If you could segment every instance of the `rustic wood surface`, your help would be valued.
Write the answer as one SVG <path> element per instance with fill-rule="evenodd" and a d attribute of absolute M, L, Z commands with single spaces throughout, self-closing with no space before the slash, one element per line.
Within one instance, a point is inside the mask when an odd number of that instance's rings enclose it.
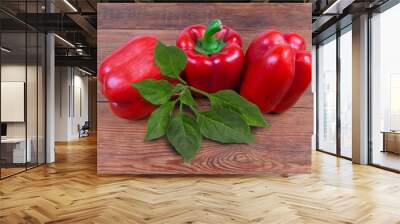
<path fill-rule="evenodd" d="M 257 139 L 255 143 L 249 144 L 224 145 L 205 140 L 202 145 L 200 152 L 191 163 L 183 163 L 181 157 L 177 155 L 164 139 L 151 142 L 143 142 L 146 130 L 146 120 L 136 121 L 129 121 L 121 119 L 113 115 L 109 108 L 107 100 L 98 92 L 98 138 L 97 171 L 101 174 L 233 174 L 266 173 L 304 173 L 310 171 L 311 159 L 311 137 L 313 125 L 313 96 L 309 90 L 293 108 L 283 114 L 275 115 L 265 115 L 273 127 L 269 129 L 253 129 Z M 283 32 L 296 32 L 304 36 L 310 50 L 311 46 L 311 4 L 135 4 L 106 4 L 98 4 L 98 62 L 132 37 L 137 35 L 148 34 L 155 34 L 164 42 L 173 44 L 181 29 L 188 25 L 207 22 L 212 19 L 219 18 L 227 25 L 235 29 L 241 33 L 246 48 L 250 40 L 258 33 L 271 28 L 277 29 Z"/>

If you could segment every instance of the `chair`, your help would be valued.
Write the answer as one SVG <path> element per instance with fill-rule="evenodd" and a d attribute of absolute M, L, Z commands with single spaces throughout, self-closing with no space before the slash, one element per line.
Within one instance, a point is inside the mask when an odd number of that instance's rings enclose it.
<path fill-rule="evenodd" d="M 85 122 L 80 128 L 80 125 L 78 125 L 79 137 L 79 138 L 84 137 L 90 136 L 89 135 L 90 126 L 89 121 L 85 121 Z"/>

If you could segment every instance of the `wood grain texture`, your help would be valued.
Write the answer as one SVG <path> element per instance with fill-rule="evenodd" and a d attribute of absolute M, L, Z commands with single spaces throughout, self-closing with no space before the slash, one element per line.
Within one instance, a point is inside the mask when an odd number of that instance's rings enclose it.
<path fill-rule="evenodd" d="M 237 174 L 275 172 L 300 173 L 309 172 L 312 125 L 312 110 L 308 108 L 294 108 L 283 114 L 271 115 L 265 115 L 272 128 L 267 129 L 260 128 L 252 130 L 257 139 L 255 143 L 248 144 L 231 144 L 225 145 L 210 141 L 204 140 L 199 153 L 191 163 L 183 163 L 181 158 L 168 144 L 165 138 L 156 141 L 144 142 L 147 120 L 129 121 L 110 115 L 108 103 L 103 102 L 98 104 L 99 111 L 98 136 L 98 172 L 102 174 L 120 173 L 125 174 L 133 173 L 144 174 L 180 174 L 185 173 L 208 174 Z"/>
<path fill-rule="evenodd" d="M 311 159 L 311 137 L 313 125 L 313 96 L 309 90 L 293 108 L 285 113 L 277 115 L 266 115 L 267 120 L 274 126 L 269 129 L 254 129 L 253 132 L 256 136 L 256 142 L 248 145 L 240 144 L 224 145 L 205 140 L 198 154 L 191 163 L 183 163 L 181 157 L 162 139 L 152 142 L 143 142 L 146 131 L 146 120 L 136 121 L 129 121 L 121 119 L 113 115 L 109 108 L 107 100 L 98 91 L 98 151 L 97 172 L 101 174 L 219 174 L 304 173 L 310 171 Z M 98 4 L 98 58 L 99 62 L 124 43 L 134 36 L 148 34 L 156 35 L 164 42 L 173 44 L 181 29 L 188 25 L 200 23 L 207 23 L 210 19 L 219 18 L 227 25 L 241 32 L 245 49 L 251 39 L 258 33 L 271 28 L 277 29 L 283 32 L 297 32 L 305 37 L 310 49 L 311 45 L 311 4 L 305 4 L 131 4 Z"/>
<path fill-rule="evenodd" d="M 211 19 L 220 18 L 224 24 L 238 30 L 261 30 L 266 28 L 289 29 L 293 28 L 307 30 L 311 28 L 311 3 L 290 4 L 256 3 L 249 4 L 237 3 L 221 3 L 199 4 L 191 3 L 185 4 L 179 3 L 137 4 L 133 6 L 132 4 L 109 4 L 106 3 L 98 5 L 98 29 L 133 29 L 137 30 L 150 28 L 154 30 L 174 29 L 181 29 L 185 27 L 189 24 L 207 24 Z"/>

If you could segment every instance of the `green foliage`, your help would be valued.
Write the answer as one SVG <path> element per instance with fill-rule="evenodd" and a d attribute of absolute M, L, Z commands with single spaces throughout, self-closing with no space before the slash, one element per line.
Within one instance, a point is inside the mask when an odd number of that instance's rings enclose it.
<path fill-rule="evenodd" d="M 260 127 L 264 127 L 269 126 L 265 120 L 263 115 L 259 109 L 256 105 L 248 101 L 233 90 L 223 90 L 218 92 L 211 95 L 210 100 L 213 107 L 217 107 L 230 108 L 235 111 L 239 113 L 247 123 L 248 125 L 253 126 Z"/>
<path fill-rule="evenodd" d="M 251 134 L 250 128 L 237 112 L 227 109 L 221 107 L 215 108 L 210 111 L 204 112 L 199 113 L 198 120 L 200 126 L 200 130 L 203 136 L 209 139 L 222 143 L 248 143 L 254 140 L 253 136 Z"/>
<path fill-rule="evenodd" d="M 187 62 L 187 58 L 184 52 L 179 48 L 175 46 L 167 46 L 163 44 L 160 42 L 158 42 L 155 49 L 155 61 L 156 65 L 160 68 L 161 73 L 165 76 L 172 78 L 178 78 L 180 74 L 185 68 Z"/>
<path fill-rule="evenodd" d="M 158 109 L 153 112 L 148 120 L 145 140 L 149 141 L 157 139 L 166 135 L 168 141 L 176 151 L 186 161 L 191 161 L 199 150 L 204 137 L 211 140 L 225 144 L 234 143 L 251 143 L 255 139 L 251 132 L 250 126 L 263 127 L 269 126 L 265 120 L 263 115 L 257 106 L 248 101 L 232 90 L 225 90 L 212 94 L 207 93 L 188 85 L 180 76 L 186 65 L 187 61 L 186 56 L 182 50 L 174 46 L 166 46 L 159 42 L 156 47 L 155 52 L 155 62 L 165 77 L 177 79 L 181 82 L 174 86 L 165 80 L 158 80 L 148 79 L 138 83 L 132 84 L 134 88 L 138 89 L 142 97 L 152 104 L 160 105 Z M 196 102 L 192 95 L 192 91 L 208 97 L 211 103 L 211 110 L 200 112 L 197 108 Z M 185 112 L 184 107 L 189 107 L 193 113 Z M 174 114 L 174 110 L 177 103 L 179 104 L 179 110 Z"/>
<path fill-rule="evenodd" d="M 200 147 L 202 141 L 202 137 L 200 131 L 197 121 L 185 112 L 179 112 L 171 121 L 168 126 L 167 133 L 167 137 L 169 141 L 176 151 L 183 157 L 184 161 L 189 161 L 193 159 Z"/>
<path fill-rule="evenodd" d="M 188 88 L 184 90 L 179 98 L 179 99 L 183 104 L 194 107 L 195 105 L 196 107 L 196 103 L 191 93 L 190 88 L 189 90 Z"/>
<path fill-rule="evenodd" d="M 158 105 L 166 103 L 171 97 L 174 93 L 175 91 L 174 86 L 169 83 L 168 81 L 164 80 L 147 79 L 140 82 L 132 84 L 134 88 L 138 89 L 142 97 L 152 104 Z"/>
<path fill-rule="evenodd" d="M 147 126 L 147 133 L 145 139 L 146 140 L 148 141 L 157 139 L 165 135 L 169 122 L 171 118 L 171 113 L 175 106 L 176 101 L 169 101 L 160 106 L 159 108 L 152 113 L 148 121 Z"/>

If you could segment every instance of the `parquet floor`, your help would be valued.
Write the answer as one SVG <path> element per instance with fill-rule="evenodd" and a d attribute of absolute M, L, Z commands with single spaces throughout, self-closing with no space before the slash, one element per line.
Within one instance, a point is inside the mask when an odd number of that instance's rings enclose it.
<path fill-rule="evenodd" d="M 295 175 L 287 177 L 273 176 L 156 176 L 96 176 L 96 139 L 92 137 L 80 141 L 57 145 L 57 163 L 43 166 L 4 180 L 0 182 L 0 223 L 158 223 L 174 224 L 187 223 L 207 223 L 214 224 L 237 223 L 364 223 L 378 224 L 400 223 L 400 175 L 371 167 L 354 165 L 348 161 L 317 152 L 313 154 L 313 173 L 309 175 Z"/>

